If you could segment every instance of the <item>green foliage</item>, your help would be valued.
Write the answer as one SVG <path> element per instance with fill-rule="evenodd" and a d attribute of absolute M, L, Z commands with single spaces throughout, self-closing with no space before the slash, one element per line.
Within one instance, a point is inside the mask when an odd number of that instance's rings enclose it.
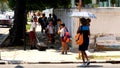
<path fill-rule="evenodd" d="M 0 0 L 0 2 L 7 2 L 7 0 Z"/>
<path fill-rule="evenodd" d="M 7 2 L 8 4 L 7 0 L 0 0 L 0 10 L 3 12 L 8 9 L 9 9 L 8 6 Z"/>
<path fill-rule="evenodd" d="M 101 2 L 106 1 L 108 0 L 100 0 Z"/>
<path fill-rule="evenodd" d="M 82 0 L 83 4 L 88 4 L 92 3 L 92 0 Z"/>
<path fill-rule="evenodd" d="M 47 8 L 69 8 L 70 6 L 71 0 L 26 0 L 26 4 L 27 10 L 43 10 Z M 8 0 L 10 8 L 14 8 L 15 4 L 15 0 Z"/>
<path fill-rule="evenodd" d="M 75 0 L 75 5 L 78 6 L 78 4 L 79 0 Z"/>
<path fill-rule="evenodd" d="M 45 3 L 44 5 L 45 0 L 26 0 L 26 4 L 27 10 L 41 10 L 45 9 Z"/>
<path fill-rule="evenodd" d="M 15 0 L 8 0 L 8 4 L 11 9 L 14 9 L 15 5 Z"/>
<path fill-rule="evenodd" d="M 92 3 L 92 0 L 82 0 L 82 3 L 83 5 Z M 75 4 L 78 5 L 76 4 L 80 1 L 79 0 L 75 0 Z"/>
<path fill-rule="evenodd" d="M 111 3 L 114 4 L 116 3 L 116 0 L 111 0 Z"/>

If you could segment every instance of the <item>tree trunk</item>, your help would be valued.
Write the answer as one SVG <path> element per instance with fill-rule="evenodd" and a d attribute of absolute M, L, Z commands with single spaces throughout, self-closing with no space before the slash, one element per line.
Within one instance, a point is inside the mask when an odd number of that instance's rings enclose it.
<path fill-rule="evenodd" d="M 23 45 L 25 33 L 25 29 L 26 17 L 26 5 L 25 0 L 16 0 L 15 11 L 14 19 L 14 23 L 13 28 L 10 29 L 10 41 L 11 39 L 10 44 L 11 45 Z"/>

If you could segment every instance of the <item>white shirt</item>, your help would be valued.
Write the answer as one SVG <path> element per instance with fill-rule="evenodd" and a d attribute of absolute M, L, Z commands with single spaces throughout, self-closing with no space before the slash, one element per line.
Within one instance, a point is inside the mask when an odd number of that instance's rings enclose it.
<path fill-rule="evenodd" d="M 66 29 L 65 28 L 61 28 L 59 31 L 60 33 L 60 37 L 63 37 L 66 31 Z"/>
<path fill-rule="evenodd" d="M 55 28 L 53 26 L 49 26 L 48 24 L 47 29 L 49 29 L 49 33 L 52 34 L 54 33 L 53 29 Z"/>
<path fill-rule="evenodd" d="M 30 29 L 30 31 L 34 31 L 33 30 L 34 27 L 36 30 L 37 24 L 38 23 L 32 22 Z"/>

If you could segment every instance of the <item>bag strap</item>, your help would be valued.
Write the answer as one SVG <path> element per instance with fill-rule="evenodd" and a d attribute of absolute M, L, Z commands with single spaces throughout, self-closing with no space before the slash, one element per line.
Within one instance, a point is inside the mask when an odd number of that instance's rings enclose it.
<path fill-rule="evenodd" d="M 80 30 L 82 31 L 83 27 L 84 26 L 80 26 Z"/>
<path fill-rule="evenodd" d="M 64 36 L 65 36 L 67 31 L 65 26 L 64 28 Z"/>

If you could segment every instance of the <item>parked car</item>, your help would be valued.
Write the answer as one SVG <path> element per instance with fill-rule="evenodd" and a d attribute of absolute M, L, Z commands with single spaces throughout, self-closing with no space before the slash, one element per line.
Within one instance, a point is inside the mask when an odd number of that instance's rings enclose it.
<path fill-rule="evenodd" d="M 10 27 L 12 23 L 11 22 L 10 20 L 6 15 L 0 14 L 0 25 L 8 25 L 6 26 Z"/>
<path fill-rule="evenodd" d="M 14 12 L 12 11 L 7 11 L 4 13 L 8 18 L 12 19 L 14 16 Z"/>

